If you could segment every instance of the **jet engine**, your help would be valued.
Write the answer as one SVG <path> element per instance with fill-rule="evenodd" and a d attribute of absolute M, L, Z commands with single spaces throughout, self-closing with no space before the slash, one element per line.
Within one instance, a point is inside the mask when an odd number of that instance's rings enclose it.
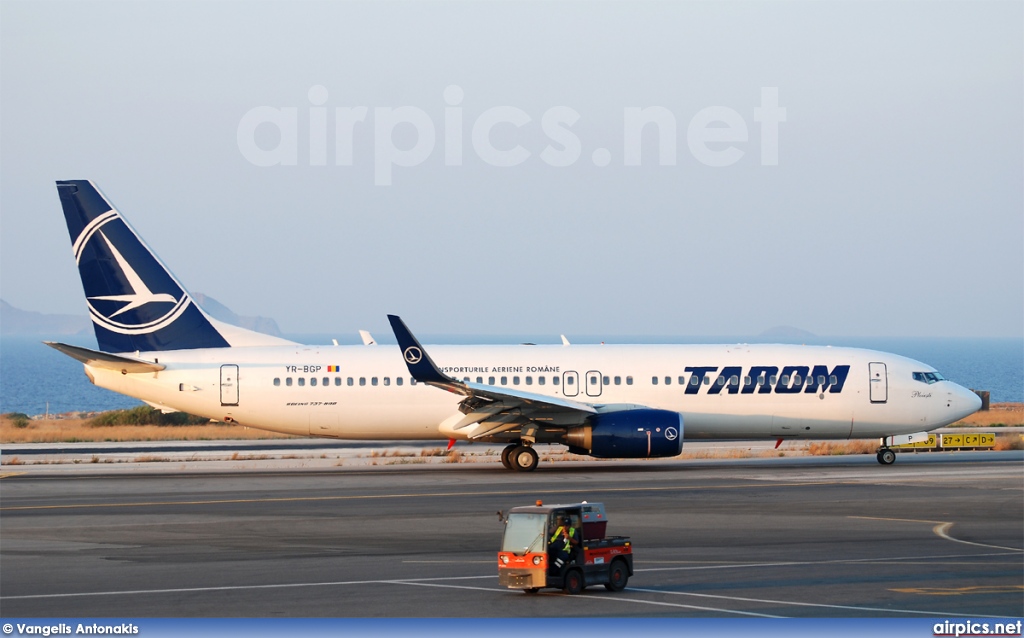
<path fill-rule="evenodd" d="M 663 410 L 645 408 L 603 413 L 590 417 L 585 425 L 569 429 L 565 440 L 572 453 L 604 458 L 641 458 L 672 457 L 681 453 L 683 441 L 683 419 L 680 413 Z"/>

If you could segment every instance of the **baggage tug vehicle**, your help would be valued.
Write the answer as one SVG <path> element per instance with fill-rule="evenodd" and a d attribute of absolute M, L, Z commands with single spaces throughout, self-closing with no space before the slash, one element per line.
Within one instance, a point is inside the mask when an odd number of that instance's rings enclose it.
<path fill-rule="evenodd" d="M 542 588 L 558 588 L 569 594 L 578 594 L 587 586 L 603 584 L 609 591 L 621 591 L 626 587 L 629 577 L 633 575 L 632 543 L 629 537 L 607 536 L 606 529 L 608 520 L 603 503 L 585 503 L 546 505 L 538 500 L 535 505 L 511 508 L 503 519 L 505 526 L 501 549 L 498 553 L 499 585 L 513 589 L 521 589 L 528 593 L 536 593 Z M 558 519 L 565 519 L 573 529 L 578 542 L 565 565 L 557 567 L 552 541 L 559 527 Z"/>

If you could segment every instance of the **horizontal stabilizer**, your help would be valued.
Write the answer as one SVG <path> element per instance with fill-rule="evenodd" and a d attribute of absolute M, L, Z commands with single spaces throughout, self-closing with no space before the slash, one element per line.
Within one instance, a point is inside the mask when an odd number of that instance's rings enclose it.
<path fill-rule="evenodd" d="M 115 370 L 127 373 L 135 373 L 156 372 L 166 369 L 165 365 L 139 359 L 92 350 L 87 348 L 60 343 L 43 341 L 43 343 L 87 365 L 94 367 Z"/>

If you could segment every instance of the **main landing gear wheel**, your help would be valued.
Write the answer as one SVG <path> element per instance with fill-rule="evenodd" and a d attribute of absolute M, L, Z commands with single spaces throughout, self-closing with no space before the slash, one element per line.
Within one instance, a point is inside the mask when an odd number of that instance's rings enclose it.
<path fill-rule="evenodd" d="M 513 466 L 510 460 L 510 456 L 514 450 L 519 446 L 514 443 L 507 446 L 502 450 L 500 458 L 502 464 L 506 469 L 513 470 Z"/>
<path fill-rule="evenodd" d="M 876 456 L 878 462 L 883 465 L 889 465 L 893 464 L 896 458 L 896 454 L 892 449 L 886 448 L 880 448 L 877 453 Z"/>
<path fill-rule="evenodd" d="M 527 446 L 516 446 L 509 455 L 509 461 L 514 470 L 526 472 L 535 470 L 539 461 L 539 457 L 535 450 Z"/>

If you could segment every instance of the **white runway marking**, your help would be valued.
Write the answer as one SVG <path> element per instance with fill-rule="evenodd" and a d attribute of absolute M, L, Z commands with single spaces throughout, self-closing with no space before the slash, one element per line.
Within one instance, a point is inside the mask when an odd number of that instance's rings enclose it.
<path fill-rule="evenodd" d="M 0 600 L 38 599 L 104 596 L 112 596 L 208 592 L 271 589 L 281 589 L 305 587 L 320 587 L 377 584 L 391 584 L 399 581 L 385 580 L 359 580 L 357 581 L 336 581 L 330 582 L 245 585 L 159 589 L 68 593 L 9 596 L 0 596 Z M 418 581 L 447 580 L 466 580 L 490 578 L 496 578 L 495 574 L 485 576 L 472 576 L 429 579 L 409 579 L 402 582 L 409 583 Z"/>
<path fill-rule="evenodd" d="M 671 595 L 688 596 L 717 599 L 794 606 L 798 606 L 872 612 L 882 612 L 900 614 L 911 614 L 931 616 L 945 615 L 939 612 L 888 608 L 884 608 L 827 604 L 752 598 L 684 592 L 680 592 L 649 589 L 629 588 L 633 591 Z M 1002 616 L 993 616 L 981 614 L 969 614 L 973 617 L 1002 618 Z"/>
<path fill-rule="evenodd" d="M 771 618 L 784 618 L 775 615 L 718 608 L 646 600 L 634 598 L 625 598 L 578 596 L 575 600 L 589 600 L 602 602 L 609 601 L 665 606 L 720 613 L 724 613 Z M 449 588 L 504 593 L 520 593 L 515 590 L 463 586 L 434 583 L 401 581 L 387 581 L 393 584 L 409 585 L 425 587 Z M 630 591 L 652 591 L 631 588 Z M 555 592 L 544 592 L 550 594 Z"/>
<path fill-rule="evenodd" d="M 964 544 L 982 547 L 1007 550 L 1015 552 L 1024 552 L 1024 550 L 1019 549 L 972 542 L 954 538 L 948 535 L 948 530 L 952 527 L 954 523 L 943 523 L 933 528 L 934 533 L 943 538 L 950 541 Z"/>
<path fill-rule="evenodd" d="M 1024 552 L 1024 549 L 1006 547 L 967 541 L 955 538 L 949 535 L 949 531 L 956 522 L 952 522 L 912 519 L 886 518 L 877 517 L 851 516 L 847 518 L 870 520 L 875 520 L 901 522 L 919 523 L 934 524 L 933 532 L 940 537 L 946 540 L 958 543 L 988 548 L 999 549 L 1015 552 Z"/>
<path fill-rule="evenodd" d="M 637 573 L 673 571 L 688 571 L 722 569 L 747 568 L 793 566 L 821 565 L 826 564 L 875 563 L 883 563 L 897 561 L 912 561 L 938 559 L 963 558 L 993 557 L 1011 555 L 1004 552 L 998 553 L 968 554 L 892 557 L 880 557 L 853 559 L 837 559 L 821 561 L 797 561 L 750 563 L 733 563 L 710 565 L 692 565 L 676 567 L 650 568 L 636 569 Z M 1022 550 L 1010 550 L 1016 554 Z"/>

